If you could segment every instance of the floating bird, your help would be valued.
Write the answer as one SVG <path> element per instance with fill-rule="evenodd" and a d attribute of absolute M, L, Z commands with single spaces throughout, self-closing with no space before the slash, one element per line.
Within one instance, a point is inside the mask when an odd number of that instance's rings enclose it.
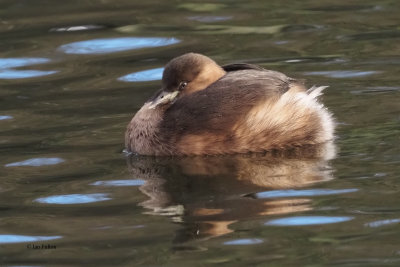
<path fill-rule="evenodd" d="M 212 155 L 257 152 L 297 148 L 303 146 L 322 144 L 333 139 L 334 123 L 331 113 L 317 100 L 326 86 L 306 88 L 302 83 L 279 72 L 268 70 L 255 65 L 242 63 L 220 66 L 210 58 L 196 53 L 188 53 L 173 59 L 166 65 L 163 73 L 161 89 L 143 105 L 130 122 L 125 135 L 125 144 L 127 151 L 143 155 L 169 156 L 198 155 Z"/>

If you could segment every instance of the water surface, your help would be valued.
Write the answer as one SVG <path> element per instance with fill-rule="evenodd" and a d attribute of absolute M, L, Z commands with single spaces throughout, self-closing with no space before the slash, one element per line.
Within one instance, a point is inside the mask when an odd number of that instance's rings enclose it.
<path fill-rule="evenodd" d="M 400 262 L 400 182 L 400 92 L 399 88 L 400 54 L 399 2 L 394 0 L 374 1 L 238 1 L 185 2 L 173 1 L 70 1 L 62 2 L 5 0 L 0 3 L 0 208 L 0 266 L 210 266 L 224 264 L 228 266 L 312 266 L 326 265 L 363 266 L 398 266 Z M 310 150 L 238 156 L 175 159 L 127 156 L 122 152 L 125 127 L 135 112 L 159 88 L 163 67 L 172 58 L 187 52 L 202 52 L 221 64 L 247 62 L 283 72 L 306 81 L 307 85 L 329 85 L 322 100 L 337 119 L 336 143 Z"/>

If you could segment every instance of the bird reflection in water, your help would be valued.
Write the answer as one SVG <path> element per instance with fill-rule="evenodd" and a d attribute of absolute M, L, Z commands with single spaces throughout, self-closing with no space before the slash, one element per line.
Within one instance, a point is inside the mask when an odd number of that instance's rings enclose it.
<path fill-rule="evenodd" d="M 236 222 L 271 215 L 292 213 L 306 211 L 312 209 L 311 199 L 307 197 L 258 198 L 257 193 L 271 190 L 298 189 L 332 179 L 330 166 L 328 161 L 335 157 L 335 148 L 333 143 L 326 143 L 321 145 L 298 148 L 287 151 L 273 151 L 262 154 L 243 154 L 224 156 L 187 157 L 154 157 L 131 155 L 127 158 L 130 171 L 135 178 L 142 178 L 145 182 L 139 190 L 150 198 L 139 204 L 146 209 L 147 214 L 171 217 L 172 221 L 184 226 L 176 233 L 175 242 L 181 243 L 193 240 L 215 237 L 233 232 L 231 225 Z"/>

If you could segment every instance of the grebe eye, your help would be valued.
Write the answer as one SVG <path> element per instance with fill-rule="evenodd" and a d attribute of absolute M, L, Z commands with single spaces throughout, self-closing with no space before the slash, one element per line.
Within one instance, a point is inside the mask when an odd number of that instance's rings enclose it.
<path fill-rule="evenodd" d="M 179 86 L 179 90 L 183 90 L 187 85 L 187 82 L 181 82 Z"/>

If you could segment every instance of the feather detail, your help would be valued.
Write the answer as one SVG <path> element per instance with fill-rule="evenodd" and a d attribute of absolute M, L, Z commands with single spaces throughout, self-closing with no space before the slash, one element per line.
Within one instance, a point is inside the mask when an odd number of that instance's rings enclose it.
<path fill-rule="evenodd" d="M 313 98 L 315 99 L 319 96 L 323 94 L 323 90 L 327 88 L 329 86 L 312 86 L 311 88 L 307 90 L 307 94 Z"/>

